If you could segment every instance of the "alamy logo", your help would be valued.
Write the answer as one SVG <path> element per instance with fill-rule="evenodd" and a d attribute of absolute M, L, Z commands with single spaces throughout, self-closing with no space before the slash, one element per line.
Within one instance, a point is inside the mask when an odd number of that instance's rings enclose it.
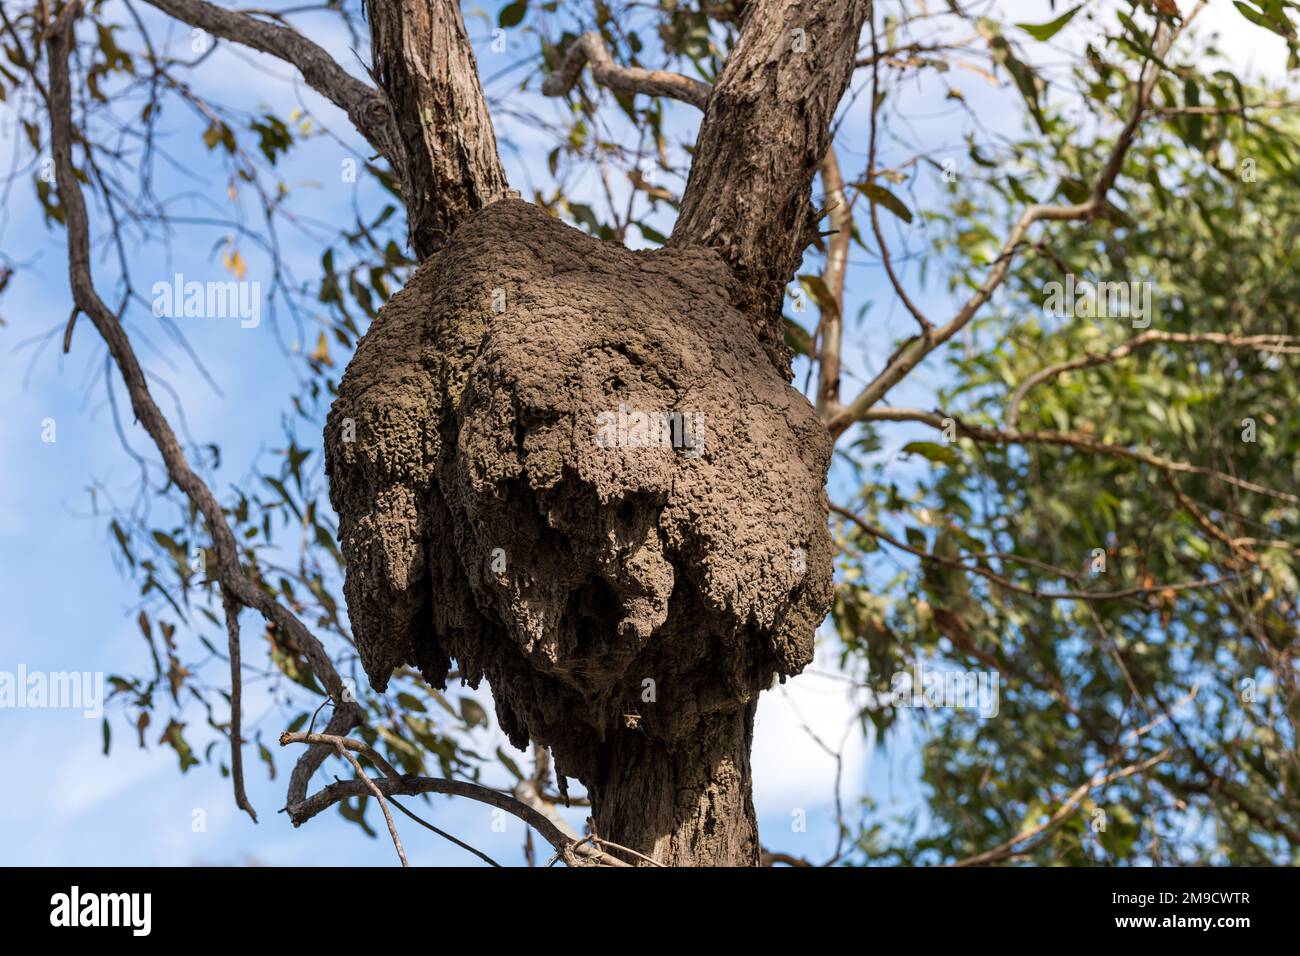
<path fill-rule="evenodd" d="M 241 328 L 256 328 L 260 323 L 261 292 L 259 281 L 185 281 L 183 274 L 177 272 L 171 282 L 159 281 L 152 286 L 153 303 L 152 310 L 155 317 L 183 318 L 239 318 Z"/>
<path fill-rule="evenodd" d="M 624 404 L 620 404 L 618 410 L 601 412 L 596 417 L 596 443 L 603 448 L 651 448 L 670 447 L 681 451 L 688 457 L 699 457 L 704 451 L 704 417 L 702 412 L 650 412 L 631 410 Z"/>
<path fill-rule="evenodd" d="M 97 719 L 103 715 L 104 690 L 104 674 L 100 672 L 58 672 L 28 671 L 26 665 L 19 665 L 18 672 L 0 671 L 0 709 L 80 709 L 87 719 Z"/>
<path fill-rule="evenodd" d="M 973 671 L 939 670 L 928 668 L 919 659 L 911 671 L 899 671 L 892 675 L 889 702 L 896 708 L 967 709 L 976 711 L 983 720 L 996 717 L 1000 708 L 1000 675 L 995 671 Z"/>
<path fill-rule="evenodd" d="M 1084 279 L 1076 280 L 1074 273 L 1068 273 L 1065 282 L 1053 281 L 1046 284 L 1043 290 L 1046 296 L 1043 306 L 1045 314 L 1058 317 L 1095 318 L 1129 318 L 1134 329 L 1148 328 L 1151 322 L 1151 283 L 1146 281 L 1112 282 L 1104 281 L 1095 283 Z"/>
<path fill-rule="evenodd" d="M 51 897 L 50 925 L 56 927 L 129 927 L 137 937 L 150 935 L 151 929 L 151 893 L 81 893 L 78 886 L 73 885 L 69 893 L 58 893 Z"/>

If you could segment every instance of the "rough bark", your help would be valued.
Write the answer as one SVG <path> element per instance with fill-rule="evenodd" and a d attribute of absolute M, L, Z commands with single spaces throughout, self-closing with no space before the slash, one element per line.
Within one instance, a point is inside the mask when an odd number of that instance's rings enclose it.
<path fill-rule="evenodd" d="M 405 154 L 405 163 L 397 170 L 401 177 L 413 251 L 421 261 L 439 249 L 464 217 L 503 196 L 508 188 L 472 50 L 457 0 L 372 0 L 368 5 L 375 76 L 393 108 Z"/>
<path fill-rule="evenodd" d="M 676 866 L 758 866 L 761 851 L 753 802 L 750 755 L 756 701 L 745 706 L 704 719 L 690 737 L 673 748 L 645 735 L 621 734 L 614 737 L 602 754 L 603 763 L 591 786 L 596 833 L 617 835 L 613 841 L 637 849 L 656 860 Z"/>
<path fill-rule="evenodd" d="M 593 79 L 599 84 L 617 92 L 667 97 L 690 103 L 701 110 L 705 109 L 711 88 L 707 83 L 667 71 L 621 66 L 615 63 L 600 34 L 589 30 L 572 43 L 560 68 L 545 79 L 541 90 L 547 96 L 559 96 L 567 94 L 577 82 L 583 68 L 590 62 Z"/>
<path fill-rule="evenodd" d="M 552 748 L 558 770 L 590 788 L 600 835 L 668 863 L 753 863 L 758 861 L 748 767 L 752 714 L 759 691 L 806 666 L 831 594 L 831 552 L 824 485 L 830 445 L 812 407 L 771 365 L 741 312 L 731 271 L 714 252 L 696 247 L 637 253 L 584 235 L 522 201 L 505 199 L 473 215 L 380 313 L 348 367 L 326 429 L 327 470 L 348 566 L 345 590 L 361 656 L 371 683 L 382 690 L 394 668 L 411 663 L 442 687 L 452 658 L 472 685 L 488 677 L 502 727 L 518 747 L 533 741 Z M 679 414 L 678 442 L 655 430 L 658 415 Z"/>
<path fill-rule="evenodd" d="M 673 245 L 704 245 L 717 250 L 741 282 L 737 307 L 751 318 L 759 339 L 776 367 L 789 377 L 790 352 L 785 344 L 781 308 L 786 286 L 794 276 L 815 224 L 810 200 L 812 180 L 831 142 L 830 124 L 853 72 L 859 35 L 870 9 L 870 0 L 759 0 L 746 6 L 740 36 L 709 97 L 680 214 L 670 240 Z"/>

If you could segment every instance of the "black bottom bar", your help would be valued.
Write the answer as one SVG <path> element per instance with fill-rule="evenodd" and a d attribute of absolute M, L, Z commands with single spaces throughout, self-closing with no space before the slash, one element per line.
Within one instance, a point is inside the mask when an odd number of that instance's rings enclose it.
<path fill-rule="evenodd" d="M 859 936 L 864 948 L 884 934 L 925 942 L 999 939 L 1072 944 L 1097 936 L 1146 938 L 1201 936 L 1222 945 L 1256 931 L 1291 933 L 1297 907 L 1296 873 L 1288 869 L 1199 869 L 766 870 L 434 870 L 418 873 L 396 869 L 0 869 L 0 914 L 9 933 L 112 938 L 128 945 L 145 939 L 267 944 L 282 938 L 305 946 L 380 945 L 416 937 L 436 946 L 441 932 L 454 931 L 463 945 L 497 944 L 512 937 L 604 939 L 611 945 L 638 937 L 671 945 L 676 932 L 698 936 L 700 928 L 715 925 L 720 939 L 778 931 Z"/>

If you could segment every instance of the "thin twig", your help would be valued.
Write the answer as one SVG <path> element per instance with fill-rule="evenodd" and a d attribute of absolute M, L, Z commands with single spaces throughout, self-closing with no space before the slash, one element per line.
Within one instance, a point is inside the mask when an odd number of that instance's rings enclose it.
<path fill-rule="evenodd" d="M 869 203 L 869 216 L 883 266 L 896 295 L 920 326 L 922 340 L 928 339 L 933 330 L 933 324 L 920 310 L 908 295 L 893 267 L 889 250 L 880 225 L 877 204 L 873 191 L 869 189 L 867 196 Z M 870 18 L 870 32 L 873 55 L 870 62 L 871 70 L 871 103 L 867 178 L 867 187 L 874 187 L 878 115 L 880 100 L 878 89 L 878 62 L 876 30 L 873 13 Z"/>
<path fill-rule="evenodd" d="M 231 685 L 230 705 L 231 709 L 230 729 L 231 751 L 231 771 L 236 805 L 247 812 L 256 824 L 257 815 L 246 795 L 242 759 L 241 706 L 242 691 L 242 675 L 240 659 L 240 633 L 238 621 L 239 604 L 224 587 L 222 591 L 223 606 L 227 627 Z"/>
<path fill-rule="evenodd" d="M 850 520 L 868 534 L 925 561 L 939 564 L 981 576 L 1007 590 L 1026 596 L 1044 600 L 1089 601 L 1107 601 L 1138 597 L 1152 593 L 1205 589 L 1219 586 L 1237 579 L 1237 575 L 1168 584 L 1140 586 L 1110 591 L 1051 591 L 1020 585 L 997 573 L 976 565 L 969 565 L 957 558 L 934 554 L 901 541 L 882 529 L 872 525 L 848 509 L 832 504 L 829 510 Z"/>
<path fill-rule="evenodd" d="M 1021 832 L 1011 839 L 989 850 L 949 864 L 954 867 L 965 867 L 985 864 L 1008 858 L 1016 848 L 1028 842 L 1035 843 L 1064 820 L 1089 793 L 1122 779 L 1144 772 L 1167 758 L 1170 751 L 1165 750 L 1145 761 L 1099 777 L 1095 775 L 1073 791 L 1055 812 L 1046 820 Z"/>
<path fill-rule="evenodd" d="M 1201 475 L 1247 491 L 1295 504 L 1300 504 L 1300 496 L 1266 486 L 1214 469 L 1182 461 L 1169 459 L 1144 451 L 1103 442 L 1082 433 L 1047 430 L 1027 431 L 1009 431 L 968 424 L 953 416 L 936 411 L 930 412 L 912 408 L 886 407 L 868 410 L 860 417 L 865 421 L 920 422 L 942 431 L 954 426 L 958 433 L 977 441 L 994 444 L 1044 444 L 1071 447 L 1088 452 L 1133 460 L 1167 471 Z"/>
<path fill-rule="evenodd" d="M 438 835 L 473 854 L 486 862 L 491 866 L 500 868 L 500 864 L 482 851 L 462 840 L 432 824 L 408 809 L 391 796 L 388 799 L 390 803 L 406 816 Z M 527 834 L 531 835 L 532 830 L 526 830 Z"/>
<path fill-rule="evenodd" d="M 1145 65 L 1138 79 L 1134 108 L 1118 135 L 1113 149 L 1098 176 L 1087 200 L 1069 206 L 1032 204 L 1025 208 L 1011 230 L 986 279 L 949 322 L 927 334 L 913 338 L 890 359 L 886 366 L 828 426 L 833 436 L 839 435 L 857 421 L 932 352 L 964 328 L 1002 285 L 1030 228 L 1039 221 L 1076 221 L 1093 219 L 1106 209 L 1107 197 L 1121 170 L 1160 74 L 1158 63 Z M 1157 59 L 1163 60 L 1173 42 L 1204 6 L 1203 0 L 1173 32 L 1163 23 L 1158 26 L 1154 52 Z"/>
<path fill-rule="evenodd" d="M 400 775 L 363 741 L 327 734 L 308 734 L 295 732 L 282 734 L 280 744 L 302 743 L 335 749 L 339 747 L 362 754 L 376 763 L 386 777 L 370 779 L 368 785 L 356 780 L 338 781 L 284 808 L 294 826 L 299 826 L 338 802 L 368 791 L 372 785 L 388 796 L 410 796 L 433 793 L 469 798 L 503 810 L 519 818 L 532 827 L 557 851 L 572 850 L 585 862 L 611 866 L 628 866 L 625 862 L 592 847 L 576 847 L 577 841 L 563 831 L 545 814 L 505 793 L 468 781 Z"/>
<path fill-rule="evenodd" d="M 409 867 L 409 863 L 406 857 L 386 800 L 383 794 L 364 770 L 358 761 L 340 741 L 336 746 L 337 753 L 351 764 L 355 770 L 359 779 L 363 781 L 378 801 L 397 853 L 403 867 Z"/>
<path fill-rule="evenodd" d="M 307 85 L 344 111 L 355 127 L 396 169 L 400 169 L 405 155 L 395 119 L 386 99 L 379 91 L 347 73 L 318 45 L 290 27 L 264 22 L 242 13 L 222 8 L 202 0 L 146 0 L 151 6 L 187 24 L 277 58 L 297 68 Z"/>
<path fill-rule="evenodd" d="M 1158 343 L 1185 344 L 1213 344 L 1233 347 L 1252 348 L 1271 354 L 1300 354 L 1300 337 L 1284 335 L 1236 335 L 1225 333 L 1176 333 L 1151 330 L 1142 333 L 1110 351 L 1102 353 L 1090 353 L 1046 367 L 1034 373 L 1017 387 L 1008 401 L 1005 416 L 1006 426 L 1013 431 L 1018 426 L 1019 408 L 1026 394 L 1038 384 L 1073 370 L 1118 362 L 1143 347 Z"/>

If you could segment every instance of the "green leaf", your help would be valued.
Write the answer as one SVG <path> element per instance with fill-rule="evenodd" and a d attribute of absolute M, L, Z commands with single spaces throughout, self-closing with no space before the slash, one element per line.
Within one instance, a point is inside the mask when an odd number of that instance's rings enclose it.
<path fill-rule="evenodd" d="M 516 762 L 500 747 L 496 747 L 496 754 L 499 760 L 514 777 L 518 780 L 523 780 L 523 775 Z"/>
<path fill-rule="evenodd" d="M 646 240 L 662 245 L 667 242 L 667 237 L 643 222 L 639 221 L 636 224 Z"/>
<path fill-rule="evenodd" d="M 508 28 L 516 26 L 523 20 L 527 12 L 528 0 L 518 0 L 502 8 L 499 13 L 498 20 L 499 27 Z"/>
<path fill-rule="evenodd" d="M 275 781 L 276 773 L 274 758 L 272 754 L 264 744 L 259 741 L 257 744 L 259 755 L 263 762 L 267 765 L 270 779 Z"/>
<path fill-rule="evenodd" d="M 917 454 L 932 462 L 946 464 L 952 464 L 959 458 L 953 446 L 933 442 L 921 441 L 913 441 L 904 446 L 901 450 L 905 454 Z"/>
<path fill-rule="evenodd" d="M 905 204 L 892 193 L 886 189 L 873 183 L 855 183 L 854 187 L 875 204 L 882 206 L 906 222 L 911 223 L 913 218 L 912 214 Z"/>
<path fill-rule="evenodd" d="M 460 715 L 462 720 L 471 728 L 478 726 L 488 727 L 488 718 L 485 710 L 475 699 L 463 696 L 460 700 Z"/>
<path fill-rule="evenodd" d="M 159 744 L 166 744 L 172 747 L 178 757 L 180 769 L 182 773 L 199 763 L 189 745 L 183 737 L 182 730 L 186 725 L 173 719 L 169 722 L 159 740 Z"/>
<path fill-rule="evenodd" d="M 820 275 L 811 274 L 803 274 L 798 277 L 801 283 L 817 303 L 822 311 L 836 316 L 840 310 L 833 294 Z"/>
<path fill-rule="evenodd" d="M 995 33 L 988 37 L 989 50 L 995 61 L 1009 72 L 1016 86 L 1021 93 L 1040 132 L 1047 134 L 1049 130 L 1049 124 L 1041 105 L 1041 81 L 1033 68 L 1016 57 L 1008 40 L 999 34 Z"/>
<path fill-rule="evenodd" d="M 213 120 L 204 133 L 202 139 L 209 150 L 214 149 L 219 144 L 223 146 L 227 152 L 232 154 L 236 152 L 236 144 L 234 136 L 229 127 L 224 123 Z"/>
<path fill-rule="evenodd" d="M 160 530 L 157 530 L 152 533 L 153 538 L 161 547 L 170 552 L 175 553 L 180 552 L 180 547 L 174 539 L 166 533 Z"/>
<path fill-rule="evenodd" d="M 421 713 L 428 711 L 423 702 L 413 695 L 406 692 L 399 692 L 397 695 L 397 701 L 405 711 Z"/>
<path fill-rule="evenodd" d="M 286 125 L 279 119 L 268 113 L 258 120 L 250 121 L 250 128 L 259 135 L 259 148 L 269 161 L 274 165 L 279 155 L 286 153 L 293 143 L 292 135 Z"/>
<path fill-rule="evenodd" d="M 783 316 L 784 322 L 784 336 L 785 344 L 797 355 L 811 355 L 813 342 L 810 334 L 802 327 L 787 317 Z"/>
<path fill-rule="evenodd" d="M 1234 0 L 1234 5 L 1243 16 L 1252 22 L 1271 31 L 1283 37 L 1294 38 L 1296 33 L 1282 14 L 1280 17 L 1280 22 L 1267 14 L 1256 10 L 1238 0 Z"/>
<path fill-rule="evenodd" d="M 368 799 L 367 795 L 358 796 L 358 801 L 355 807 L 348 801 L 341 801 L 338 806 L 340 815 L 345 819 L 361 827 L 368 836 L 375 837 L 376 833 L 365 820 L 365 810 Z"/>
<path fill-rule="evenodd" d="M 1071 9 L 1059 17 L 1047 23 L 1035 25 L 1024 23 L 1017 23 L 1016 26 L 1028 33 L 1038 41 L 1047 41 L 1057 34 L 1082 8 L 1082 4 Z"/>

